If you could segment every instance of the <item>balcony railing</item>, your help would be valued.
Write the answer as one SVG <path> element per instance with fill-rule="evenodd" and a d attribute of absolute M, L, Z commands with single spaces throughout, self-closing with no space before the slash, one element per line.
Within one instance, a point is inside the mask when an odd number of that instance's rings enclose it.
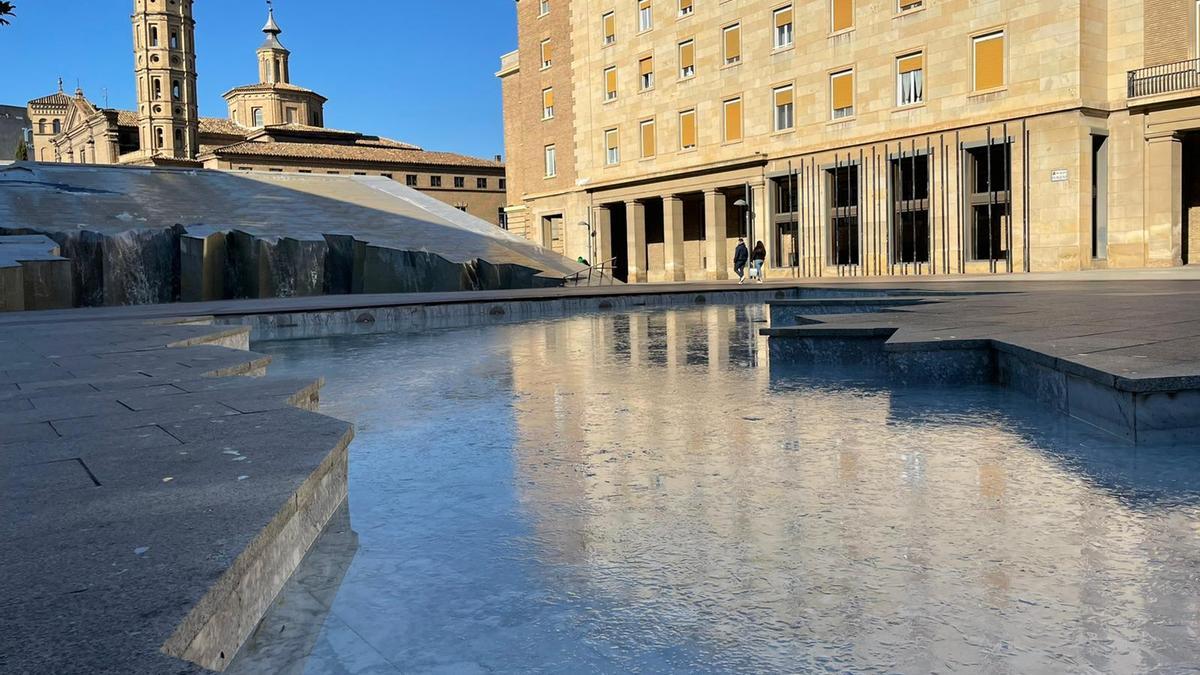
<path fill-rule="evenodd" d="M 1177 92 L 1200 88 L 1200 59 L 1185 61 L 1142 68 L 1128 72 L 1128 95 L 1129 99 Z"/>

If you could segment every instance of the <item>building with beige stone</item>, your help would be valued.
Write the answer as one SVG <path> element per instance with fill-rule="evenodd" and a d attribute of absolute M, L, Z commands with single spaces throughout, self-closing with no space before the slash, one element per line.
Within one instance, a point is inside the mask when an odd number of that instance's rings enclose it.
<path fill-rule="evenodd" d="M 504 225 L 506 179 L 501 158 L 483 159 L 454 153 L 430 151 L 416 145 L 374 135 L 326 128 L 324 95 L 293 83 L 289 51 L 279 38 L 283 32 L 270 9 L 263 31 L 265 38 L 256 52 L 258 82 L 229 89 L 224 95 L 228 118 L 201 117 L 197 110 L 195 25 L 192 0 L 134 0 L 132 19 L 137 102 L 136 111 L 94 106 L 79 88 L 71 95 L 63 91 L 60 80 L 58 92 L 30 101 L 27 108 L 32 127 L 33 157 L 35 161 L 76 163 L 184 166 L 229 170 L 384 176 L 404 183 L 485 221 Z"/>
<path fill-rule="evenodd" d="M 517 0 L 519 48 L 501 59 L 509 182 L 509 227 L 569 255 L 614 261 L 618 278 L 641 281 L 729 278 L 733 245 L 739 235 L 765 242 L 771 274 L 805 276 L 998 273 L 1178 265 L 1200 260 L 1189 250 L 1200 242 L 1200 9 L 1198 0 L 1090 0 L 1007 2 L 997 0 Z"/>

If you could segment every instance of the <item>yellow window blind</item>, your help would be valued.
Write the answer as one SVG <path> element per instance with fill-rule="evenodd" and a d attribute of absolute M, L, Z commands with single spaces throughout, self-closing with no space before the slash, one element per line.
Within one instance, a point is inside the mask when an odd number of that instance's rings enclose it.
<path fill-rule="evenodd" d="M 618 141 L 619 137 L 616 129 L 606 131 L 605 134 L 606 149 L 611 151 L 618 148 Z"/>
<path fill-rule="evenodd" d="M 682 112 L 680 115 L 680 129 L 681 145 L 684 149 L 697 146 L 697 134 L 695 110 Z"/>
<path fill-rule="evenodd" d="M 679 0 L 679 10 L 680 14 L 684 14 L 688 12 L 692 8 L 693 4 L 693 0 Z"/>
<path fill-rule="evenodd" d="M 726 141 L 734 141 L 742 139 L 742 103 L 741 99 L 735 99 L 724 102 L 724 129 Z"/>
<path fill-rule="evenodd" d="M 554 98 L 553 89 L 546 89 L 543 93 L 543 107 L 548 109 L 554 107 Z"/>
<path fill-rule="evenodd" d="M 999 87 L 1005 85 L 1004 66 L 1004 33 L 1001 32 L 975 38 L 974 45 L 974 66 L 975 90 L 980 91 Z"/>
<path fill-rule="evenodd" d="M 854 27 L 854 0 L 832 0 L 832 30 L 836 32 L 848 29 Z"/>
<path fill-rule="evenodd" d="M 639 75 L 647 75 L 652 74 L 654 70 L 653 57 L 649 57 L 639 61 Z"/>
<path fill-rule="evenodd" d="M 546 41 L 541 44 L 541 48 L 542 60 L 543 64 L 547 64 L 551 62 L 552 58 L 552 49 L 550 41 Z"/>
<path fill-rule="evenodd" d="M 832 109 L 837 110 L 853 107 L 854 98 L 853 83 L 853 71 L 847 71 L 845 72 L 836 74 L 831 77 L 832 101 Z"/>
<path fill-rule="evenodd" d="M 736 25 L 725 29 L 724 34 L 724 50 L 725 62 L 730 63 L 740 60 L 740 50 L 741 46 L 740 35 L 740 25 Z"/>
<path fill-rule="evenodd" d="M 898 60 L 898 72 L 902 74 L 922 70 L 924 65 L 924 58 L 923 54 L 915 54 L 899 58 Z"/>
<path fill-rule="evenodd" d="M 615 18 L 614 14 L 610 12 L 602 17 L 604 38 L 606 43 L 612 42 L 615 37 Z"/>
<path fill-rule="evenodd" d="M 617 91 L 617 73 L 616 68 L 610 68 L 605 71 L 605 89 L 606 97 L 610 98 L 616 95 Z"/>
<path fill-rule="evenodd" d="M 680 66 L 681 70 L 694 69 L 695 61 L 695 49 L 694 42 L 689 41 L 680 45 Z"/>
<path fill-rule="evenodd" d="M 642 157 L 650 157 L 654 156 L 656 152 L 655 143 L 655 123 L 652 119 L 641 124 L 641 147 Z"/>
<path fill-rule="evenodd" d="M 793 9 L 790 7 L 780 10 L 775 13 L 775 23 L 776 27 L 782 27 L 791 24 L 793 20 Z"/>
<path fill-rule="evenodd" d="M 775 106 L 778 107 L 784 106 L 793 103 L 793 89 L 790 87 L 786 87 L 775 90 Z"/>

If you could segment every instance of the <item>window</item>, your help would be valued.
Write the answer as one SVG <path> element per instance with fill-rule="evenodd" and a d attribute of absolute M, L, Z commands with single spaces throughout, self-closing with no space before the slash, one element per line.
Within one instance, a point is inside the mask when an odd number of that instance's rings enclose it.
<path fill-rule="evenodd" d="M 742 100 L 741 97 L 727 100 L 723 104 L 723 126 L 724 140 L 728 142 L 741 141 L 743 132 L 742 125 Z"/>
<path fill-rule="evenodd" d="M 506 188 L 506 178 L 500 178 L 499 181 L 499 189 L 501 190 L 505 190 Z"/>
<path fill-rule="evenodd" d="M 652 56 L 639 60 L 639 79 L 640 89 L 644 91 L 653 88 L 654 82 L 654 61 Z"/>
<path fill-rule="evenodd" d="M 170 32 L 169 45 L 171 49 L 178 49 L 178 37 L 176 32 Z"/>
<path fill-rule="evenodd" d="M 651 0 L 637 0 L 639 28 L 639 32 L 651 30 L 653 26 L 652 9 L 652 5 Z"/>
<path fill-rule="evenodd" d="M 544 149 L 545 178 L 554 177 L 556 174 L 556 150 L 555 145 L 547 145 Z"/>
<path fill-rule="evenodd" d="M 1007 142 L 993 142 L 983 146 L 964 149 L 967 177 L 967 250 L 971 260 L 986 261 L 1006 259 L 1008 252 L 1007 234 L 1011 207 L 1011 148 Z"/>
<path fill-rule="evenodd" d="M 149 47 L 159 47 L 159 34 L 158 27 L 152 24 L 149 28 L 150 35 L 149 42 Z"/>
<path fill-rule="evenodd" d="M 680 150 L 694 149 L 697 145 L 696 111 L 691 109 L 679 112 L 680 146 Z"/>
<path fill-rule="evenodd" d="M 615 100 L 618 94 L 617 87 L 617 71 L 615 66 L 604 69 L 605 99 L 607 101 Z"/>
<path fill-rule="evenodd" d="M 253 107 L 252 110 L 252 123 L 254 127 L 261 127 L 264 125 L 263 110 L 261 107 Z"/>
<path fill-rule="evenodd" d="M 829 207 L 830 244 L 829 259 L 831 265 L 858 265 L 860 236 L 859 227 L 859 187 L 858 168 L 855 164 L 826 170 Z"/>
<path fill-rule="evenodd" d="M 640 122 L 640 149 L 642 158 L 647 158 L 654 157 L 656 153 L 656 125 L 655 120 L 651 119 Z"/>
<path fill-rule="evenodd" d="M 686 79 L 695 75 L 695 47 L 694 40 L 688 40 L 678 44 L 678 55 L 680 67 L 679 75 L 680 79 Z"/>
<path fill-rule="evenodd" d="M 507 215 L 505 211 L 504 207 L 499 207 L 497 213 L 497 223 L 500 229 L 504 230 L 508 229 L 507 219 Z"/>
<path fill-rule="evenodd" d="M 153 96 L 154 100 L 162 100 L 162 81 L 158 78 L 153 78 L 152 82 L 153 90 Z"/>
<path fill-rule="evenodd" d="M 548 88 L 543 90 L 543 120 L 552 119 L 554 116 L 554 95 L 553 88 Z"/>
<path fill-rule="evenodd" d="M 609 12 L 602 15 L 603 45 L 610 45 L 616 42 L 615 20 L 615 16 L 613 12 Z"/>
<path fill-rule="evenodd" d="M 854 0 L 831 0 L 831 31 L 835 33 L 852 29 L 854 26 Z"/>
<path fill-rule="evenodd" d="M 541 64 L 541 68 L 545 69 L 550 67 L 552 63 L 552 54 L 551 41 L 548 38 L 540 43 Z"/>
<path fill-rule="evenodd" d="M 283 172 L 283 168 L 269 168 L 268 171 L 271 172 Z"/>
<path fill-rule="evenodd" d="M 620 160 L 619 143 L 619 135 L 617 129 L 609 129 L 604 132 L 604 138 L 606 150 L 606 164 L 611 165 L 618 164 Z"/>
<path fill-rule="evenodd" d="M 929 178 L 929 155 L 908 155 L 891 160 L 892 238 L 891 260 L 896 263 L 926 263 L 930 262 Z"/>
<path fill-rule="evenodd" d="M 1005 36 L 1003 31 L 998 31 L 973 38 L 973 91 L 985 91 L 1005 86 Z"/>
<path fill-rule="evenodd" d="M 923 90 L 924 84 L 923 79 L 924 57 L 922 53 L 915 53 L 897 58 L 897 106 L 904 106 L 913 105 L 923 102 Z"/>
<path fill-rule="evenodd" d="M 731 65 L 741 62 L 741 53 L 740 24 L 734 24 L 723 29 L 723 56 L 725 65 Z"/>
<path fill-rule="evenodd" d="M 897 12 L 905 12 L 918 9 L 924 6 L 924 0 L 898 0 Z"/>
<path fill-rule="evenodd" d="M 793 20 L 793 10 L 791 6 L 779 9 L 774 12 L 774 41 L 773 45 L 775 49 L 780 49 L 792 46 L 794 37 Z"/>
<path fill-rule="evenodd" d="M 790 130 L 794 128 L 794 88 L 790 85 L 777 88 L 773 91 L 774 107 L 774 131 L 780 131 Z"/>
<path fill-rule="evenodd" d="M 393 179 L 393 174 L 391 173 L 381 172 L 380 176 L 389 179 Z M 311 173 L 311 171 L 301 170 L 302 173 Z"/>
<path fill-rule="evenodd" d="M 296 122 L 298 114 L 298 110 L 292 107 L 288 107 L 285 112 L 285 118 L 287 123 L 292 124 Z"/>
<path fill-rule="evenodd" d="M 430 187 L 442 187 L 442 176 L 430 176 Z"/>
<path fill-rule="evenodd" d="M 456 188 L 465 188 L 465 177 L 459 176 L 454 176 L 453 179 L 453 186 Z"/>
<path fill-rule="evenodd" d="M 854 77 L 853 70 L 846 70 L 830 75 L 831 119 L 839 119 L 851 117 L 855 114 L 854 105 Z"/>
<path fill-rule="evenodd" d="M 181 129 L 175 129 L 173 135 L 174 137 L 175 149 L 181 149 L 183 146 L 183 134 Z"/>
<path fill-rule="evenodd" d="M 52 121 L 52 130 L 54 134 L 59 134 L 61 131 L 61 121 L 57 119 Z"/>
<path fill-rule="evenodd" d="M 680 17 L 690 16 L 694 12 L 693 0 L 679 0 L 678 15 Z"/>
<path fill-rule="evenodd" d="M 165 137 L 163 128 L 158 127 L 155 129 L 156 135 L 156 143 L 155 147 L 160 149 L 164 147 L 165 143 Z"/>
<path fill-rule="evenodd" d="M 180 83 L 177 80 L 172 82 L 172 100 L 180 100 L 182 96 Z"/>
<path fill-rule="evenodd" d="M 550 0 L 540 0 L 539 7 L 539 16 L 544 16 L 548 14 L 550 10 Z"/>
<path fill-rule="evenodd" d="M 481 177 L 476 179 L 476 183 L 477 189 L 487 189 L 488 185 L 487 184 L 487 178 Z"/>
<path fill-rule="evenodd" d="M 418 184 L 418 176 L 415 174 L 407 174 L 405 178 L 406 186 L 412 187 L 416 187 Z"/>

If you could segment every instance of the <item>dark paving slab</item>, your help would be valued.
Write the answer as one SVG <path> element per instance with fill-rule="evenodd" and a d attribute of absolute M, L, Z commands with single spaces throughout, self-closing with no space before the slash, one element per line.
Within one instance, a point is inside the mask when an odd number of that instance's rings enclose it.
<path fill-rule="evenodd" d="M 324 479 L 327 501 L 341 501 L 330 457 L 343 457 L 351 432 L 348 424 L 315 413 L 321 380 L 235 376 L 261 373 L 270 359 L 245 350 L 246 329 L 120 319 L 112 321 L 53 321 L 0 326 L 0 514 L 0 569 L 4 591 L 0 596 L 0 673 L 198 673 L 206 670 L 180 656 L 216 667 L 224 650 L 230 659 L 257 619 L 254 608 L 231 610 L 244 592 L 246 605 L 271 602 L 273 575 L 289 573 L 287 549 L 298 561 L 307 545 L 286 526 L 315 489 L 314 476 Z M 251 570 L 254 561 L 270 572 L 265 579 Z"/>

